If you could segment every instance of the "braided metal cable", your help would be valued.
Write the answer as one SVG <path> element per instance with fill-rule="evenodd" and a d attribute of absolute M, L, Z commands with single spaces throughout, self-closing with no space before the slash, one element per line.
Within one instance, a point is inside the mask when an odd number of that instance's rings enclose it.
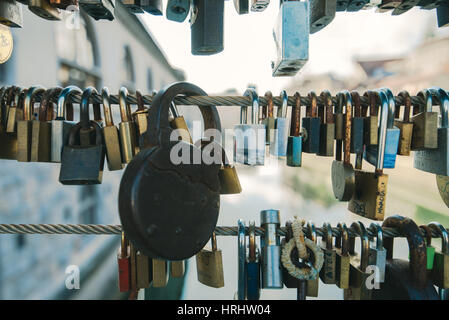
<path fill-rule="evenodd" d="M 82 224 L 0 224 L 0 234 L 68 234 L 119 235 L 122 231 L 122 227 L 119 225 L 104 225 Z M 215 230 L 216 236 L 237 236 L 238 231 L 236 226 L 216 226 Z M 395 228 L 382 228 L 384 237 L 404 237 Z M 320 227 L 316 227 L 317 236 L 324 237 L 326 230 Z M 262 227 L 256 227 L 255 232 L 257 236 L 264 236 L 265 232 Z M 332 233 L 334 237 L 339 237 L 340 233 L 339 228 L 332 228 Z M 285 236 L 285 228 L 282 227 L 277 229 L 277 234 L 280 236 Z M 368 228 L 367 229 L 370 238 L 375 238 L 377 233 Z M 357 237 L 359 235 L 349 228 L 348 233 L 350 237 Z M 432 238 L 439 238 L 439 236 L 436 232 L 432 232 Z M 303 227 L 304 234 L 309 235 L 307 227 Z M 248 233 L 248 228 L 246 228 L 246 233 Z"/>
<path fill-rule="evenodd" d="M 179 96 L 174 99 L 175 104 L 188 106 L 192 105 L 207 106 L 251 106 L 252 102 L 251 97 L 241 96 Z M 425 102 L 424 99 L 418 96 L 412 96 L 411 99 L 412 104 L 418 106 L 425 106 Z M 77 94 L 73 94 L 68 97 L 68 100 L 74 103 L 80 103 L 81 99 L 81 95 Z M 91 102 L 102 103 L 102 98 L 100 94 L 93 93 L 91 97 Z M 131 104 L 136 104 L 137 100 L 136 95 L 130 93 L 127 98 L 127 102 Z M 143 100 L 144 104 L 151 105 L 153 97 L 152 95 L 144 95 Z M 266 106 L 268 102 L 267 98 L 264 96 L 259 96 L 259 106 Z M 301 97 L 301 105 L 306 106 L 310 104 L 310 99 L 305 95 Z M 368 98 L 360 94 L 361 106 L 368 106 L 369 103 Z M 279 106 L 282 104 L 282 100 L 280 96 L 273 96 L 273 104 Z M 118 95 L 110 95 L 110 103 L 117 105 L 119 102 Z M 403 105 L 403 98 L 400 96 L 396 96 L 395 99 L 397 107 Z M 295 96 L 288 96 L 288 105 L 292 107 L 295 103 Z M 318 95 L 317 100 L 319 106 L 324 106 L 324 99 Z M 336 105 L 338 101 L 336 97 L 332 97 L 333 104 Z M 42 96 L 37 96 L 34 102 L 40 102 Z M 438 104 L 438 99 L 433 99 L 434 106 Z M 57 97 L 52 97 L 52 102 L 57 102 Z"/>

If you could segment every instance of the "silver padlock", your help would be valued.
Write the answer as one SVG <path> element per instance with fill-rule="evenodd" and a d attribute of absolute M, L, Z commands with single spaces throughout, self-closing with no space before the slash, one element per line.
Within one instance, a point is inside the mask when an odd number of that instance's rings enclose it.
<path fill-rule="evenodd" d="M 281 262 L 280 258 L 281 254 L 280 238 L 277 234 L 277 230 L 280 225 L 280 214 L 278 210 L 269 209 L 271 210 L 262 210 L 260 214 L 261 220 L 261 227 L 264 228 L 265 233 L 263 237 L 261 237 L 262 263 L 262 288 L 267 289 L 283 289 Z"/>
<path fill-rule="evenodd" d="M 278 157 L 282 157 L 286 156 L 287 144 L 288 130 L 289 124 L 287 118 L 287 111 L 288 95 L 284 89 L 281 93 L 282 105 L 278 107 L 277 116 L 275 120 L 275 128 L 272 132 L 274 137 L 270 137 L 270 154 Z"/>
<path fill-rule="evenodd" d="M 310 34 L 315 33 L 324 28 L 332 22 L 335 17 L 337 5 L 337 0 L 310 0 Z"/>
<path fill-rule="evenodd" d="M 374 248 L 370 247 L 369 251 L 369 255 L 368 264 L 376 266 L 378 272 L 377 282 L 383 283 L 385 280 L 386 261 L 387 253 L 383 245 L 383 231 L 380 225 L 375 223 L 371 223 L 370 227 L 376 234 L 376 244 Z"/>
<path fill-rule="evenodd" d="M 16 27 L 21 28 L 23 23 L 22 6 L 17 3 L 16 1 L 12 0 L 4 0 L 0 2 L 0 23 L 5 25 L 9 27 Z"/>
<path fill-rule="evenodd" d="M 449 112 L 449 96 L 447 92 L 440 88 L 431 88 L 432 95 L 436 96 L 439 102 L 441 117 L 441 127 L 438 128 L 438 149 L 428 149 L 416 151 L 414 158 L 414 167 L 417 169 L 434 174 L 448 176 L 449 174 L 449 118 L 448 120 Z"/>
<path fill-rule="evenodd" d="M 259 98 L 257 92 L 253 89 L 247 89 L 244 94 L 244 96 L 248 96 L 252 98 L 251 119 L 251 124 L 247 124 L 247 107 L 242 107 L 241 114 L 240 124 L 234 127 L 234 161 L 240 163 L 253 166 L 264 165 L 266 130 L 265 125 L 258 123 L 259 107 Z"/>
<path fill-rule="evenodd" d="M 114 14 L 115 0 L 80 0 L 79 5 L 87 14 L 96 20 L 105 19 L 110 21 L 114 20 Z"/>
<path fill-rule="evenodd" d="M 276 61 L 272 63 L 272 74 L 274 77 L 287 76 L 294 76 L 305 64 L 309 58 L 309 32 L 310 28 L 309 19 L 309 8 L 308 1 L 284 1 L 281 4 L 275 27 L 273 33 L 277 53 L 277 57 Z"/>
<path fill-rule="evenodd" d="M 190 0 L 168 0 L 167 6 L 166 9 L 166 15 L 167 19 L 173 21 L 177 22 L 181 22 L 185 21 L 185 20 L 188 15 L 190 11 Z"/>

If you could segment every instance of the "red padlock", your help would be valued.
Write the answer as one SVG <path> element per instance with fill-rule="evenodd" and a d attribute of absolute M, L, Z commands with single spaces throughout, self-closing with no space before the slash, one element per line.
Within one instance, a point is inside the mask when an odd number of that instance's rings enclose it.
<path fill-rule="evenodd" d="M 118 280 L 119 292 L 127 292 L 131 289 L 130 286 L 130 260 L 129 243 L 123 231 L 122 233 L 121 240 L 121 246 L 120 251 L 117 256 L 118 266 L 118 273 L 119 275 Z"/>

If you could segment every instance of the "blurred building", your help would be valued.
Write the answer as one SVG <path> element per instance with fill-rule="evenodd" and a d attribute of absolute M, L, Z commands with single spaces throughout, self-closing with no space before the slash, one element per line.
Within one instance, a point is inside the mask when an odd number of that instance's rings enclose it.
<path fill-rule="evenodd" d="M 136 15 L 131 14 L 117 1 L 114 21 L 95 21 L 81 11 L 78 18 L 68 18 L 58 22 L 46 21 L 34 15 L 24 7 L 24 28 L 13 30 L 14 50 L 12 58 L 6 64 L 0 64 L 0 86 L 8 85 L 29 86 L 39 84 L 45 87 L 76 85 L 82 88 L 93 86 L 99 90 L 104 86 L 109 87 L 111 93 L 117 93 L 121 85 L 132 91 L 139 88 L 145 94 L 172 82 L 183 80 L 183 72 L 172 67 L 146 27 Z M 115 236 L 47 235 L 0 235 L 0 299 L 83 298 L 113 298 L 117 296 L 117 279 L 116 251 L 120 238 Z M 0 213 L 2 223 L 51 223 L 92 224 L 118 224 L 117 195 L 121 172 L 108 172 L 106 164 L 102 184 L 98 186 L 63 186 L 58 182 L 59 164 L 16 163 L 16 161 L 0 160 Z M 65 285 L 66 269 L 70 265 L 77 265 L 80 269 L 80 290 L 68 290 Z M 120 122 L 118 110 L 115 105 L 114 119 L 116 123 Z M 76 110 L 75 120 L 80 119 Z"/>

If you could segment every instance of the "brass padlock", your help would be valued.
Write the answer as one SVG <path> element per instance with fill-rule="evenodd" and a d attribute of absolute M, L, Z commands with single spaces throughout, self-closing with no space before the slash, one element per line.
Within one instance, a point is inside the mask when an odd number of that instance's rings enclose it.
<path fill-rule="evenodd" d="M 172 102 L 170 106 L 170 110 L 173 117 L 174 118 L 169 121 L 170 125 L 173 129 L 177 130 L 179 136 L 180 136 L 181 140 L 189 143 L 193 143 L 187 124 L 183 116 L 180 116 L 177 108 L 175 104 Z"/>
<path fill-rule="evenodd" d="M 223 163 L 218 173 L 220 184 L 220 194 L 237 194 L 243 192 L 241 187 L 240 182 L 235 166 L 230 164 L 225 152 L 225 148 L 222 148 L 222 158 Z"/>
<path fill-rule="evenodd" d="M 341 235 L 335 239 L 336 263 L 336 279 L 335 284 L 341 289 L 348 289 L 349 287 L 350 264 L 349 245 L 349 236 L 347 227 L 345 223 L 338 223 L 337 227 Z"/>
<path fill-rule="evenodd" d="M 136 89 L 136 96 L 138 109 L 132 114 L 133 119 L 136 124 L 137 130 L 137 137 L 136 135 L 137 142 L 140 148 L 143 147 L 140 143 L 140 137 L 145 133 L 147 129 L 147 125 L 148 109 L 144 105 L 143 97 L 140 91 Z"/>
<path fill-rule="evenodd" d="M 378 112 L 377 97 L 375 91 L 368 91 L 363 94 L 369 101 L 369 115 L 367 115 L 367 107 L 362 106 L 362 117 L 365 117 L 364 124 L 364 145 L 378 145 Z"/>
<path fill-rule="evenodd" d="M 121 87 L 119 93 L 119 103 L 120 107 L 121 121 L 119 125 L 119 129 L 122 155 L 122 162 L 126 164 L 130 162 L 133 158 L 136 153 L 136 146 L 135 129 L 135 124 L 132 120 L 130 106 L 127 100 L 128 95 L 128 91 L 125 87 Z"/>
<path fill-rule="evenodd" d="M 413 122 L 413 130 L 411 148 L 413 150 L 436 149 L 438 146 L 438 112 L 433 112 L 432 109 L 433 102 L 432 98 L 432 94 L 429 89 L 420 91 L 417 95 L 422 98 L 425 103 L 425 108 L 419 105 L 419 113 L 411 118 L 411 122 Z"/>
<path fill-rule="evenodd" d="M 165 260 L 157 259 L 152 259 L 153 277 L 153 281 L 152 283 L 154 288 L 157 288 L 166 287 L 168 281 L 167 268 L 167 263 Z"/>
<path fill-rule="evenodd" d="M 60 9 L 57 8 L 51 5 L 48 0 L 29 0 L 28 6 L 29 10 L 38 16 L 44 19 L 55 21 L 61 20 L 62 16 Z"/>
<path fill-rule="evenodd" d="M 336 251 L 334 250 L 332 242 L 333 238 L 331 225 L 329 223 L 325 223 L 322 228 L 326 230 L 325 236 L 322 237 L 322 243 L 321 248 L 324 254 L 324 261 L 323 266 L 320 272 L 319 276 L 323 283 L 328 284 L 336 284 Z"/>
<path fill-rule="evenodd" d="M 185 264 L 184 260 L 180 260 L 182 261 L 170 261 L 170 273 L 171 277 L 176 278 L 180 278 L 184 276 L 185 268 Z"/>
<path fill-rule="evenodd" d="M 15 133 L 17 129 L 17 120 L 19 120 L 23 119 L 23 110 L 24 109 L 18 108 L 18 103 L 21 89 L 18 87 L 14 87 L 13 92 L 14 97 L 6 106 L 4 115 L 5 114 L 7 115 L 6 124 L 6 132 L 9 133 Z M 5 120 L 4 118 L 3 121 Z"/>
<path fill-rule="evenodd" d="M 17 156 L 17 133 L 7 133 L 3 122 L 2 120 L 0 128 L 0 145 L 2 146 L 0 149 L 0 159 L 16 160 Z M 12 86 L 7 88 L 1 88 L 0 93 L 0 108 L 3 115 L 6 108 L 6 104 L 10 103 L 11 99 L 19 98 L 17 103 L 20 108 L 23 108 L 23 103 L 26 90 L 16 91 L 15 96 L 11 93 L 14 89 Z"/>
<path fill-rule="evenodd" d="M 110 97 L 108 88 L 104 87 L 102 90 L 102 96 L 103 106 L 105 121 L 105 126 L 102 128 L 106 151 L 106 156 L 109 170 L 111 171 L 124 169 L 123 168 L 121 150 L 120 144 L 119 133 L 118 128 L 114 125 L 111 107 L 110 106 Z"/>
<path fill-rule="evenodd" d="M 400 91 L 399 96 L 403 98 L 404 110 L 403 120 L 395 120 L 394 125 L 400 129 L 400 137 L 398 149 L 398 154 L 400 155 L 409 156 L 410 154 L 412 140 L 413 128 L 413 122 L 410 122 L 411 102 L 410 94 L 406 91 Z M 399 107 L 395 109 L 399 111 Z"/>
<path fill-rule="evenodd" d="M 308 280 L 307 279 L 307 283 L 306 296 L 313 297 L 318 297 L 319 283 L 319 278 L 317 275 L 316 279 Z M 311 240 L 316 243 L 317 241 L 317 236 L 315 227 L 314 223 L 309 221 L 307 224 L 308 231 L 308 235 L 307 237 Z"/>
<path fill-rule="evenodd" d="M 150 260 L 148 256 L 145 255 L 139 251 L 137 251 L 136 254 L 136 283 L 137 289 L 141 289 L 148 288 L 150 285 L 150 279 L 149 270 L 150 272 L 149 264 Z"/>
<path fill-rule="evenodd" d="M 196 256 L 197 270 L 198 281 L 207 286 L 216 288 L 220 288 L 224 286 L 223 264 L 222 257 L 222 251 L 217 249 L 217 244 L 215 232 L 211 236 L 211 242 L 212 250 L 206 249 L 203 248 Z"/>

